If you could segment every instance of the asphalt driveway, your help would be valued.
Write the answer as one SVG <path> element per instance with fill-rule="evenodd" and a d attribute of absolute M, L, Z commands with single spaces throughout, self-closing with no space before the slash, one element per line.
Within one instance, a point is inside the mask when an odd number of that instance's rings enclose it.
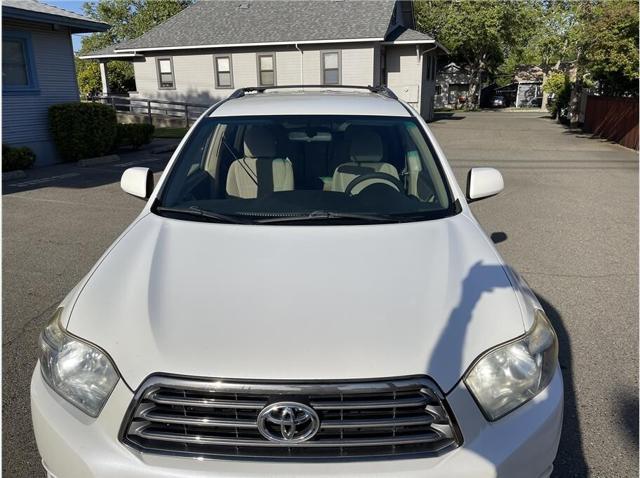
<path fill-rule="evenodd" d="M 556 465 L 556 477 L 609 476 L 638 476 L 638 161 L 636 153 L 606 142 L 572 133 L 539 114 L 491 112 L 440 116 L 431 126 L 463 185 L 468 167 L 488 165 L 500 168 L 507 186 L 502 195 L 471 205 L 486 231 L 494 237 L 504 258 L 524 276 L 541 299 L 561 339 L 561 364 L 564 372 L 566 401 L 563 437 Z M 58 303 L 141 209 L 144 203 L 121 192 L 118 183 L 121 172 L 130 165 L 147 165 L 160 172 L 168 156 L 155 156 L 142 152 L 108 166 L 88 169 L 67 165 L 34 170 L 28 179 L 3 184 L 3 473 L 12 477 L 42 476 L 32 431 L 29 410 L 29 380 L 37 355 L 37 336 Z"/>

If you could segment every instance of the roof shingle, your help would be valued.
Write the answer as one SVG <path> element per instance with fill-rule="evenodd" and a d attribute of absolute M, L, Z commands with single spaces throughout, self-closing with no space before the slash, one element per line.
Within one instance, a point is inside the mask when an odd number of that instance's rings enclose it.
<path fill-rule="evenodd" d="M 406 42 L 433 42 L 434 38 L 427 34 L 423 33 L 417 31 L 403 26 L 399 26 L 389 33 L 385 39 L 386 42 L 395 42 L 399 43 Z"/>
<path fill-rule="evenodd" d="M 387 33 L 395 4 L 395 0 L 314 0 L 306 1 L 284 0 L 270 1 L 260 0 L 220 1 L 205 1 L 201 0 L 177 14 L 138 38 L 116 46 L 116 51 L 146 49 L 253 44 L 260 43 L 286 43 L 354 39 L 383 39 Z"/>
<path fill-rule="evenodd" d="M 110 25 L 70 11 L 34 0 L 2 0 L 2 6 L 3 16 L 12 17 L 22 14 L 28 16 L 32 16 L 34 21 L 45 20 L 62 24 L 69 25 L 76 32 L 106 31 Z"/>

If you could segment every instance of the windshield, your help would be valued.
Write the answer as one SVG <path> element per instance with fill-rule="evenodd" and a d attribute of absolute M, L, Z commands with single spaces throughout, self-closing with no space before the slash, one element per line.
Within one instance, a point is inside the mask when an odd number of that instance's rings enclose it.
<path fill-rule="evenodd" d="M 180 153 L 154 206 L 154 212 L 184 219 L 244 223 L 329 222 L 366 223 L 432 219 L 455 213 L 449 189 L 431 145 L 417 122 L 413 118 L 349 116 L 210 117 L 200 122 Z"/>

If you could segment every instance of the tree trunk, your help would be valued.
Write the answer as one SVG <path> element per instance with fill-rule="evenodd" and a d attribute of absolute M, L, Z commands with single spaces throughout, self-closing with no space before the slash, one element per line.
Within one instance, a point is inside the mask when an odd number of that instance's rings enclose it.
<path fill-rule="evenodd" d="M 473 110 L 477 109 L 479 105 L 481 82 L 481 71 L 480 67 L 471 67 L 470 81 L 468 95 L 466 104 L 467 108 Z"/>

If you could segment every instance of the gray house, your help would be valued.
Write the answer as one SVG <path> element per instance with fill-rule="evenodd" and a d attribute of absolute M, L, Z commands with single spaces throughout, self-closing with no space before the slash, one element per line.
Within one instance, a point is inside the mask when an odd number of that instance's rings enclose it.
<path fill-rule="evenodd" d="M 106 31 L 110 26 L 65 10 L 40 3 L 34 0 L 3 0 L 2 5 L 2 102 L 2 143 L 14 146 L 29 146 L 37 155 L 36 165 L 51 164 L 57 160 L 57 155 L 49 134 L 48 117 L 48 107 L 53 104 L 79 100 L 71 38 L 71 33 Z"/>
<path fill-rule="evenodd" d="M 139 38 L 81 57 L 101 61 L 103 76 L 103 93 L 108 93 L 105 64 L 112 59 L 133 61 L 137 91 L 129 93 L 131 97 L 200 103 L 210 103 L 227 96 L 235 88 L 254 86 L 311 85 L 367 85 L 386 84 L 428 119 L 432 118 L 436 56 L 446 51 L 430 36 L 413 30 L 413 2 L 397 0 L 329 0 L 289 1 L 240 0 L 236 1 L 199 1 Z"/>
<path fill-rule="evenodd" d="M 470 73 L 462 67 L 454 63 L 449 63 L 437 71 L 436 78 L 435 95 L 434 100 L 435 108 L 444 109 L 442 108 L 453 109 L 458 108 L 468 96 L 471 79 Z"/>

